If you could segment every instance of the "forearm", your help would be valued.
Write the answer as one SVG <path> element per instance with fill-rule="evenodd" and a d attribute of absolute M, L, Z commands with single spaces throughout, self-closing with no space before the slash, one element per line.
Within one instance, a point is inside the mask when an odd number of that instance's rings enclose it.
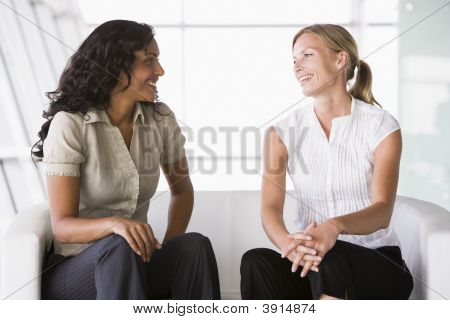
<path fill-rule="evenodd" d="M 283 217 L 281 212 L 274 208 L 270 207 L 266 207 L 262 209 L 262 221 L 263 227 L 267 235 L 273 244 L 281 250 L 288 246 L 291 241 L 287 236 L 289 233 L 285 225 Z"/>
<path fill-rule="evenodd" d="M 388 227 L 392 213 L 392 206 L 382 202 L 377 202 L 366 208 L 356 212 L 329 219 L 330 222 L 337 226 L 340 234 L 366 235 Z"/>
<path fill-rule="evenodd" d="M 189 190 L 182 193 L 176 194 L 172 194 L 170 203 L 169 207 L 168 218 L 168 224 L 163 243 L 179 235 L 183 234 L 186 230 L 189 223 L 192 212 L 193 206 L 194 201 L 193 190 Z"/>
<path fill-rule="evenodd" d="M 69 243 L 90 243 L 103 238 L 114 233 L 113 228 L 115 224 L 121 217 L 112 216 L 114 217 L 98 218 L 92 219 L 73 217 L 69 217 L 61 218 L 56 221 L 52 221 L 52 227 L 55 238 L 60 242 Z"/>

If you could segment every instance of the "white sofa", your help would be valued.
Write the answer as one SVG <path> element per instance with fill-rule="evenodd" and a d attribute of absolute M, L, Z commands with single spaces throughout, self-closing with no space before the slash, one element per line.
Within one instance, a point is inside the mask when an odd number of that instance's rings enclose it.
<path fill-rule="evenodd" d="M 3 239 L 3 234 L 8 228 L 11 222 L 13 221 L 14 215 L 13 213 L 9 214 L 5 214 L 7 213 L 0 215 L 0 251 L 2 246 L 1 243 Z M 0 291 L 2 287 L 1 278 L 1 274 L 2 274 L 1 270 L 2 264 L 0 263 Z M 0 252 L 0 261 L 1 263 L 1 250 Z M 1 294 L 0 296 L 1 298 Z"/>
<path fill-rule="evenodd" d="M 239 269 L 241 256 L 247 250 L 257 247 L 269 247 L 274 248 L 265 235 L 262 229 L 259 216 L 260 206 L 260 193 L 256 191 L 196 191 L 194 211 L 189 230 L 200 232 L 209 237 L 216 253 L 223 299 L 240 299 L 239 284 L 240 278 Z M 450 258 L 446 255 L 450 241 L 450 215 L 448 211 L 431 203 L 410 198 L 398 196 L 392 221 L 394 227 L 400 237 L 403 255 L 414 277 L 415 286 L 410 299 L 450 299 Z M 40 274 L 44 250 L 51 237 L 48 204 L 42 204 L 27 209 L 20 213 L 7 228 L 1 240 L 0 259 L 0 298 L 5 299 L 40 299 Z M 157 237 L 161 239 L 165 231 L 169 193 L 156 194 L 150 205 L 149 218 Z M 286 220 L 293 220 L 296 204 L 294 199 L 286 196 L 285 212 Z M 293 225 L 288 223 L 288 228 L 293 231 Z"/>

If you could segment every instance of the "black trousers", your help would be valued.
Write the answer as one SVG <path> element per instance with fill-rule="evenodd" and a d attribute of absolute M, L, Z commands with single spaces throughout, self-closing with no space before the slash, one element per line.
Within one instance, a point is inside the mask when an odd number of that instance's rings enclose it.
<path fill-rule="evenodd" d="M 209 239 L 198 233 L 188 233 L 175 238 L 164 244 L 162 249 L 155 250 L 149 262 L 145 263 L 130 247 L 124 238 L 118 235 L 109 236 L 97 241 L 78 255 L 70 257 L 52 254 L 49 256 L 42 279 L 42 299 L 165 299 L 169 298 L 178 299 L 220 299 L 220 291 L 217 267 L 214 253 Z"/>
<path fill-rule="evenodd" d="M 243 299 L 276 299 L 285 300 L 308 299 L 317 299 L 322 294 L 342 299 L 408 299 L 413 287 L 413 279 L 401 255 L 400 248 L 396 246 L 383 247 L 376 249 L 371 249 L 343 241 L 338 240 L 335 245 L 325 256 L 319 266 L 319 272 L 309 271 L 307 277 L 300 278 L 301 266 L 295 274 L 291 272 L 292 263 L 287 259 L 282 259 L 280 254 L 270 249 L 263 248 L 250 250 L 243 255 L 241 263 L 241 294 Z"/>

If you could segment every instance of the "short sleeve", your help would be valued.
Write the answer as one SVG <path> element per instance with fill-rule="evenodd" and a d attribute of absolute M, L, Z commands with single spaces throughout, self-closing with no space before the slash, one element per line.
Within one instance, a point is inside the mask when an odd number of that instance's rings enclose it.
<path fill-rule="evenodd" d="M 296 141 L 297 133 L 298 121 L 295 113 L 292 113 L 272 125 L 272 126 L 279 137 L 287 149 L 289 153 L 293 152 Z"/>
<path fill-rule="evenodd" d="M 291 114 L 280 121 L 273 124 L 272 126 L 280 139 L 285 146 L 289 156 L 288 158 L 287 169 L 289 173 L 294 172 L 296 165 L 296 161 L 297 157 L 296 147 L 299 138 L 300 139 L 303 137 L 299 137 L 298 120 L 295 114 Z"/>
<path fill-rule="evenodd" d="M 161 132 L 163 143 L 163 148 L 160 160 L 161 164 L 169 164 L 174 162 L 184 157 L 185 153 L 184 145 L 186 140 L 184 136 L 181 131 L 181 129 L 176 120 L 175 115 L 166 104 L 161 104 L 160 108 L 160 112 L 164 115 L 160 125 Z"/>
<path fill-rule="evenodd" d="M 391 115 L 387 111 L 383 111 L 380 115 L 375 118 L 372 131 L 373 135 L 371 141 L 372 146 L 372 150 L 374 150 L 382 140 L 395 131 L 399 130 L 400 126 L 397 120 Z"/>
<path fill-rule="evenodd" d="M 58 112 L 54 117 L 51 122 L 47 136 L 43 144 L 43 156 L 44 171 L 46 175 L 57 176 L 80 176 L 80 166 L 85 160 L 85 159 L 82 149 L 81 129 L 80 131 L 81 124 L 77 124 L 76 120 L 73 118 L 77 116 L 63 112 Z"/>
<path fill-rule="evenodd" d="M 279 137 L 280 139 L 289 151 L 290 144 L 289 133 L 289 131 L 290 127 L 284 122 L 286 121 L 281 121 L 279 122 L 272 125 L 274 126 L 272 126 Z"/>

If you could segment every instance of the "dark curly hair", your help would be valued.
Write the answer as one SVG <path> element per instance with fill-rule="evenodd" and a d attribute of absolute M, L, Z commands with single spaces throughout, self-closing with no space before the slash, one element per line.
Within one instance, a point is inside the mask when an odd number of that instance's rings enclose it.
<path fill-rule="evenodd" d="M 48 111 L 43 112 L 43 116 L 47 121 L 42 126 L 38 133 L 39 141 L 34 144 L 31 150 L 33 160 L 41 161 L 43 157 L 43 143 L 47 136 L 52 119 L 58 112 L 63 111 L 82 114 L 84 117 L 90 108 L 105 110 L 109 106 L 111 92 L 118 82 L 120 70 L 123 70 L 127 77 L 128 82 L 123 90 L 127 89 L 130 85 L 131 79 L 131 67 L 135 59 L 134 52 L 146 48 L 154 38 L 155 33 L 153 27 L 147 24 L 124 20 L 113 20 L 104 23 L 97 27 L 84 41 L 75 53 L 70 58 L 60 78 L 58 88 L 54 91 L 45 93 L 50 100 Z M 147 103 L 159 114 L 159 102 Z"/>

